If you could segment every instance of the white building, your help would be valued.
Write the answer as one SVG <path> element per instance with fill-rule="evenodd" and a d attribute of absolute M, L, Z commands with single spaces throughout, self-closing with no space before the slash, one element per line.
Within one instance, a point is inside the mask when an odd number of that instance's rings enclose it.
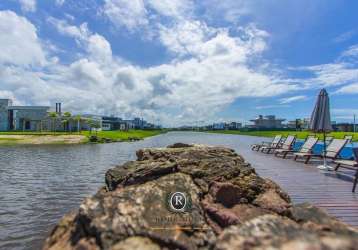
<path fill-rule="evenodd" d="M 281 123 L 286 120 L 284 119 L 277 119 L 274 115 L 270 115 L 266 116 L 259 115 L 258 117 L 250 121 L 254 123 L 255 124 L 251 126 L 254 128 L 261 129 L 273 129 L 282 128 L 285 126 Z"/>

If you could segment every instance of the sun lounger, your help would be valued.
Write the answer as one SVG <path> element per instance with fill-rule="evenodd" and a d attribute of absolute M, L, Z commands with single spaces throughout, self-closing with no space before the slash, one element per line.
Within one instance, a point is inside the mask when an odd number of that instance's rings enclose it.
<path fill-rule="evenodd" d="M 334 160 L 338 158 L 341 151 L 347 143 L 347 140 L 343 139 L 333 139 L 326 149 L 326 158 Z M 311 158 L 315 157 L 319 157 L 322 158 L 324 153 L 316 155 L 311 152 L 304 153 L 298 152 L 299 153 L 294 153 L 295 157 L 294 160 L 297 160 L 298 156 L 299 157 L 305 158 L 305 164 L 307 164 Z"/>
<path fill-rule="evenodd" d="M 302 155 L 312 154 L 313 147 L 315 146 L 318 141 L 318 138 L 316 137 L 308 137 L 307 139 L 302 146 L 298 152 L 294 152 L 294 160 L 296 161 L 299 156 Z"/>
<path fill-rule="evenodd" d="M 344 139 L 347 140 L 347 143 L 351 143 L 353 139 L 353 135 L 346 135 L 345 134 Z"/>
<path fill-rule="evenodd" d="M 289 135 L 284 141 L 281 145 L 276 145 L 273 147 L 271 147 L 265 146 L 261 148 L 261 152 L 267 153 L 268 154 L 273 150 L 274 150 L 276 154 L 276 152 L 282 150 L 292 150 L 296 137 L 293 135 Z"/>
<path fill-rule="evenodd" d="M 334 138 L 333 136 L 326 136 L 326 143 L 327 145 L 331 143 Z"/>
<path fill-rule="evenodd" d="M 281 141 L 282 137 L 282 135 L 276 135 L 272 141 L 270 142 L 263 142 L 260 144 L 255 144 L 251 145 L 251 149 L 257 151 L 258 151 L 262 148 L 260 147 L 267 146 L 272 146 L 279 145 Z"/>
<path fill-rule="evenodd" d="M 306 140 L 310 138 L 314 138 L 318 137 L 314 134 L 308 134 L 305 139 L 305 141 L 308 141 Z"/>
<path fill-rule="evenodd" d="M 286 145 L 285 143 L 281 148 L 275 150 L 275 156 L 278 156 L 276 157 L 283 156 L 281 157 L 286 158 L 287 154 L 295 152 L 293 149 L 294 143 L 295 145 L 296 137 L 296 136 L 291 135 L 290 137 L 289 135 L 286 141 Z"/>
<path fill-rule="evenodd" d="M 335 170 L 336 172 L 340 167 L 344 168 L 356 170 L 354 178 L 352 192 L 355 192 L 358 180 L 358 148 L 354 148 L 353 151 L 354 156 L 355 160 L 336 160 L 333 162 L 337 164 Z"/>

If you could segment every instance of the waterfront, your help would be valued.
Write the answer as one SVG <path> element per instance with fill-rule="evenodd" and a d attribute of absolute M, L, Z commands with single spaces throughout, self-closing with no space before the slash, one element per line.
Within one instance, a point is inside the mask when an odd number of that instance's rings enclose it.
<path fill-rule="evenodd" d="M 131 143 L 124 142 L 120 143 L 85 145 L 70 145 L 0 147 L 1 160 L 0 165 L 0 216 L 0 249 L 38 249 L 42 244 L 43 240 L 58 220 L 66 213 L 78 207 L 84 197 L 94 194 L 98 188 L 104 185 L 104 174 L 109 168 L 135 158 L 135 150 L 146 147 L 161 147 L 177 142 L 191 142 L 214 145 L 221 145 L 231 147 L 241 154 L 258 169 L 259 174 L 263 173 L 273 177 L 279 174 L 267 171 L 271 169 L 269 162 L 274 162 L 273 157 L 251 152 L 248 146 L 253 143 L 261 142 L 264 138 L 247 136 L 183 132 L 171 132 Z M 290 160 L 277 160 L 289 166 L 298 167 L 281 173 L 299 175 L 302 169 L 311 168 L 300 163 L 295 163 Z M 339 188 L 343 191 L 341 197 L 345 198 L 349 196 L 353 202 L 358 201 L 356 195 L 350 193 L 349 185 L 344 182 Z M 312 168 L 312 176 L 318 184 L 319 180 L 314 174 L 318 171 Z M 308 197 L 300 197 L 294 193 L 293 197 L 300 201 Z M 329 189 L 335 186 L 327 186 L 327 190 L 321 190 L 329 195 Z M 278 180 L 283 179 L 282 175 L 278 176 Z M 281 184 L 286 188 L 284 179 Z"/>

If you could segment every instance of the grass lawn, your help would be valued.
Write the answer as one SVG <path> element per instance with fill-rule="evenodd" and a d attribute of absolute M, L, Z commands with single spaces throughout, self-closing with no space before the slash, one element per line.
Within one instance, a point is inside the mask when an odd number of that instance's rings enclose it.
<path fill-rule="evenodd" d="M 115 131 L 101 131 L 97 132 L 97 136 L 101 138 L 106 138 L 111 139 L 117 141 L 123 141 L 127 140 L 131 138 L 142 139 L 160 134 L 166 132 L 163 130 L 135 130 L 123 131 L 117 130 Z M 83 136 L 84 135 L 89 136 L 91 135 L 89 131 L 82 131 Z M 92 135 L 96 135 L 96 133 L 92 131 Z"/>
<path fill-rule="evenodd" d="M 232 134 L 236 134 L 253 136 L 266 137 L 273 137 L 276 135 L 280 134 L 284 136 L 290 135 L 295 135 L 300 139 L 304 139 L 310 134 L 315 134 L 309 131 L 253 131 L 247 132 L 241 131 L 227 130 L 219 131 L 221 130 L 216 130 L 214 131 L 207 131 L 213 133 Z M 328 135 L 332 136 L 337 139 L 342 138 L 346 135 L 353 135 L 353 139 L 354 141 L 358 141 L 358 132 L 354 133 L 350 132 L 332 132 Z M 317 136 L 321 139 L 323 138 L 323 134 L 316 134 L 316 136 Z"/>

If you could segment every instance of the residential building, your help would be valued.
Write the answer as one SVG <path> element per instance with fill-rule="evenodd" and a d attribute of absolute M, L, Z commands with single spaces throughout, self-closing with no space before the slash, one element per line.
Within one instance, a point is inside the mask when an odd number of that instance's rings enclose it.
<path fill-rule="evenodd" d="M 286 119 L 277 119 L 274 115 L 270 115 L 266 116 L 258 115 L 260 116 L 255 119 L 251 120 L 250 121 L 254 123 L 251 127 L 253 128 L 260 129 L 273 129 L 282 128 L 284 127 L 282 123 Z"/>
<path fill-rule="evenodd" d="M 215 130 L 224 130 L 225 128 L 225 123 L 221 122 L 222 123 L 214 123 L 212 127 L 214 131 Z"/>
<path fill-rule="evenodd" d="M 242 124 L 237 122 L 222 122 L 218 123 L 215 123 L 211 125 L 207 126 L 207 129 L 220 130 L 237 130 L 242 128 Z"/>
<path fill-rule="evenodd" d="M 18 130 L 27 131 L 40 131 L 45 130 L 66 131 L 89 130 L 94 127 L 98 130 L 121 130 L 157 128 L 154 124 L 149 123 L 144 120 L 139 118 L 135 118 L 132 120 L 123 120 L 122 118 L 111 116 L 105 116 L 89 114 L 81 115 L 81 119 L 79 121 L 72 117 L 66 117 L 66 112 L 62 113 L 61 107 L 62 103 L 56 103 L 56 116 L 49 117 L 49 113 L 50 107 L 44 106 L 12 106 L 12 100 L 8 99 L 0 99 L 0 131 Z"/>
<path fill-rule="evenodd" d="M 298 124 L 297 122 L 301 120 L 299 119 L 295 119 L 297 120 L 292 120 L 287 122 L 287 128 L 293 129 L 297 129 L 298 128 Z"/>
<path fill-rule="evenodd" d="M 293 129 L 304 130 L 309 129 L 309 123 L 310 119 L 309 118 L 306 118 L 302 119 L 297 119 L 289 121 L 288 120 L 287 127 L 288 128 Z"/>
<path fill-rule="evenodd" d="M 354 127 L 353 124 L 347 123 L 335 123 L 337 124 L 332 124 L 333 129 L 334 131 L 343 132 L 352 132 L 354 131 Z"/>
<path fill-rule="evenodd" d="M 304 118 L 302 121 L 302 129 L 307 129 L 305 130 L 309 129 L 310 125 L 310 118 Z"/>
<path fill-rule="evenodd" d="M 242 123 L 236 122 L 231 122 L 226 124 L 228 129 L 231 130 L 237 130 L 242 128 Z"/>
<path fill-rule="evenodd" d="M 123 123 L 123 120 L 120 118 L 112 116 L 108 117 L 109 116 L 103 116 L 102 119 L 102 130 L 119 130 L 120 128 L 121 123 Z"/>
<path fill-rule="evenodd" d="M 135 129 L 143 129 L 145 127 L 146 121 L 142 120 L 144 119 L 138 118 L 134 118 L 132 122 Z"/>
<path fill-rule="evenodd" d="M 31 131 L 42 130 L 45 125 L 43 122 L 47 117 L 47 114 L 49 110 L 48 106 L 12 106 L 12 100 L 8 99 L 0 99 L 0 131 L 18 130 Z"/>

